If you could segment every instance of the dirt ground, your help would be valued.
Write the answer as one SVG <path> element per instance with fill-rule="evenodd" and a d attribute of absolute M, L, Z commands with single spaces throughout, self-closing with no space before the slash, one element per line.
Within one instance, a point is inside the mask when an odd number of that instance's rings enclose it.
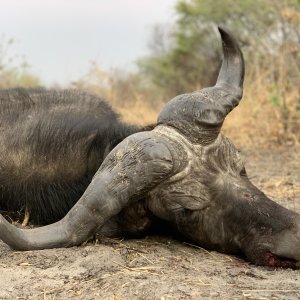
<path fill-rule="evenodd" d="M 173 299 L 300 299 L 300 270 L 273 270 L 251 265 L 242 258 L 207 251 L 199 247 L 175 240 L 169 237 L 151 236 L 140 240 L 110 239 L 101 239 L 97 242 L 89 243 L 84 246 L 65 249 L 56 249 L 39 251 L 15 252 L 11 250 L 0 241 L 0 299 L 135 299 L 158 299 L 162 300 Z M 263 150 L 257 152 L 244 150 L 249 178 L 268 195 L 290 209 L 300 212 L 300 150 L 289 149 Z"/>

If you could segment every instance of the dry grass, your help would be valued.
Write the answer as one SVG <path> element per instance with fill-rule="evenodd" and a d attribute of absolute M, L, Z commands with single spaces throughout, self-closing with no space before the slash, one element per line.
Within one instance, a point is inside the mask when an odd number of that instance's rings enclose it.
<path fill-rule="evenodd" d="M 227 117 L 223 129 L 226 135 L 233 139 L 239 146 L 248 147 L 258 146 L 263 148 L 273 146 L 300 146 L 300 100 L 298 80 L 300 76 L 299 65 L 293 69 L 293 78 L 290 78 L 290 70 L 285 59 L 288 55 L 284 53 L 278 57 L 276 64 L 272 61 L 257 62 L 248 67 L 244 88 L 244 97 L 239 106 Z M 75 83 L 75 87 L 87 89 L 106 98 L 127 122 L 143 125 L 155 123 L 158 114 L 162 107 L 171 97 L 163 95 L 161 91 L 154 88 L 144 88 L 143 83 L 139 75 L 123 74 L 119 70 L 107 74 L 97 66 L 93 65 L 89 74 L 80 81 Z"/>
<path fill-rule="evenodd" d="M 226 120 L 224 129 L 227 134 L 236 140 L 239 144 L 263 147 L 276 146 L 294 146 L 299 147 L 300 143 L 300 137 L 299 133 L 300 127 L 300 100 L 299 93 L 300 91 L 298 82 L 300 77 L 300 68 L 295 64 L 293 68 L 289 66 L 288 61 L 291 57 L 290 53 L 279 53 L 277 61 L 266 57 L 265 62 L 256 62 L 248 69 L 244 86 L 244 98 L 240 104 L 230 115 Z"/>
<path fill-rule="evenodd" d="M 154 107 L 148 103 L 146 102 L 142 102 L 138 101 L 131 104 L 130 107 L 120 107 L 116 105 L 115 108 L 120 114 L 124 120 L 125 121 L 131 123 L 142 125 L 152 124 L 156 122 L 157 116 L 160 110 L 160 108 Z M 161 107 L 164 105 L 162 104 L 159 106 Z"/>
<path fill-rule="evenodd" d="M 285 117 L 282 114 L 282 109 L 274 105 L 270 100 L 271 91 L 266 88 L 258 88 L 255 82 L 246 86 L 244 92 L 244 98 L 238 107 L 227 117 L 223 129 L 225 133 L 241 145 L 246 145 L 264 147 L 269 147 L 270 145 L 279 146 L 299 146 L 300 141 L 300 137 L 298 133 L 300 128 L 300 117 L 292 114 Z M 296 97 L 299 97 L 295 90 L 287 95 L 287 107 L 293 107 L 296 102 Z M 292 108 L 293 113 L 296 109 Z"/>

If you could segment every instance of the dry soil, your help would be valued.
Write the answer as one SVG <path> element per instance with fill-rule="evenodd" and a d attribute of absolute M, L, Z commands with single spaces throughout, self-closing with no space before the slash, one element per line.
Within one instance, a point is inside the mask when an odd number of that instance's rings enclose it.
<path fill-rule="evenodd" d="M 38 251 L 16 252 L 8 248 L 4 243 L 0 242 L 0 299 L 137 299 L 158 299 L 162 300 L 173 299 L 300 299 L 300 270 L 282 269 L 268 269 L 251 265 L 242 258 L 209 251 L 166 236 L 151 236 L 141 239 L 111 239 L 103 238 L 79 247 L 75 247 L 67 249 L 55 249 Z M 245 152 L 248 173 L 254 183 L 258 186 L 268 195 L 286 207 L 300 212 L 300 152 L 293 149 L 272 149 L 257 152 L 257 149 Z"/>

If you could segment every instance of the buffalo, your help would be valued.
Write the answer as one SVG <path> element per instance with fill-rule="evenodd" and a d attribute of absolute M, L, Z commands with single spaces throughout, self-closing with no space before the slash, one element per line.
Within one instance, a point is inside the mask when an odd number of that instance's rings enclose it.
<path fill-rule="evenodd" d="M 0 167 L 2 171 L 0 177 L 0 210 L 25 212 L 30 218 L 31 223 L 38 225 L 46 225 L 62 219 L 81 196 L 87 187 L 106 156 L 114 147 L 126 137 L 134 133 L 149 129 L 127 124 L 120 121 L 119 117 L 105 101 L 87 93 L 76 90 L 68 90 L 58 91 L 41 89 L 17 89 L 0 90 L 0 99 L 1 157 Z"/>
<path fill-rule="evenodd" d="M 225 29 L 220 27 L 224 57 L 215 86 L 177 96 L 167 103 L 160 113 L 154 128 L 145 129 L 122 124 L 117 120 L 116 116 L 103 102 L 88 95 L 77 92 L 64 91 L 60 92 L 40 90 L 20 91 L 4 91 L 1 95 L 2 136 L 1 145 L 1 204 L 14 208 L 20 204 L 27 206 L 32 216 L 39 222 L 52 224 L 32 229 L 19 229 L 0 216 L 0 238 L 13 249 L 27 250 L 74 246 L 81 244 L 96 233 L 108 235 L 124 232 L 143 235 L 159 220 L 163 220 L 185 237 L 205 248 L 233 254 L 243 254 L 253 263 L 266 266 L 300 268 L 300 215 L 281 206 L 271 200 L 250 182 L 239 152 L 230 140 L 221 134 L 222 125 L 228 113 L 238 105 L 243 95 L 244 67 L 243 55 L 235 38 Z M 63 218 L 55 221 L 75 204 Z"/>

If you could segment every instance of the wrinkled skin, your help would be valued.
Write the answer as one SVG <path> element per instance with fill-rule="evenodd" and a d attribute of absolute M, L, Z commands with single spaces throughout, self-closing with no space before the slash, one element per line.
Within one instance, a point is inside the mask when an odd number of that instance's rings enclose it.
<path fill-rule="evenodd" d="M 285 267 L 298 268 L 300 259 L 300 215 L 288 210 L 269 199 L 251 183 L 247 176 L 244 165 L 237 150 L 231 142 L 220 133 L 225 117 L 239 102 L 242 97 L 244 70 L 244 63 L 242 54 L 235 39 L 225 30 L 220 28 L 223 45 L 224 60 L 215 86 L 197 92 L 177 96 L 165 106 L 158 117 L 157 125 L 152 131 L 136 133 L 128 137 L 111 151 L 105 159 L 81 198 L 65 217 L 58 222 L 44 227 L 27 230 L 18 229 L 7 222 L 3 217 L 0 221 L 0 238 L 14 249 L 23 250 L 73 246 L 81 244 L 96 232 L 108 233 L 113 226 L 118 231 L 125 223 L 128 231 L 142 234 L 150 227 L 154 216 L 169 223 L 185 236 L 204 247 L 228 253 L 243 253 L 252 263 L 273 267 Z"/>

